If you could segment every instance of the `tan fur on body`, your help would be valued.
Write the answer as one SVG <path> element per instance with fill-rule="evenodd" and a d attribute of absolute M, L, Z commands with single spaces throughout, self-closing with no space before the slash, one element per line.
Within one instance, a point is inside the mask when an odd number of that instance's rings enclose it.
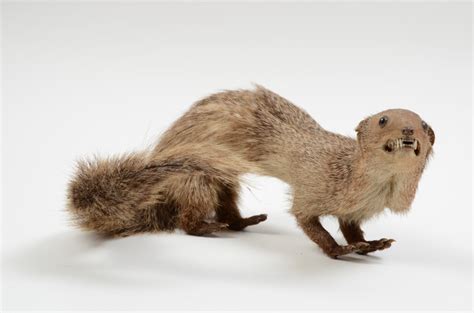
<path fill-rule="evenodd" d="M 352 252 L 366 253 L 389 247 L 393 240 L 366 241 L 360 228 L 361 223 L 388 208 L 396 212 L 403 212 L 409 209 L 415 195 L 418 182 L 431 152 L 434 141 L 434 131 L 413 112 L 399 109 L 385 111 L 363 120 L 357 128 L 357 140 L 326 131 L 305 112 L 277 94 L 258 86 L 255 90 L 226 91 L 212 95 L 196 103 L 166 131 L 152 151 L 110 159 L 81 163 L 68 191 L 69 209 L 80 227 L 108 235 L 124 236 L 140 232 L 167 231 L 180 228 L 190 234 L 203 235 L 225 228 L 239 230 L 266 220 L 266 214 L 242 218 L 237 207 L 240 177 L 247 172 L 276 177 L 292 186 L 293 200 L 292 212 L 307 235 L 321 247 L 327 255 L 334 257 Z M 319 222 L 319 216 L 332 215 L 339 218 L 341 229 L 349 245 L 339 246 Z M 408 140 L 416 146 L 396 146 L 398 138 Z M 380 117 L 387 118 L 387 122 L 381 126 Z"/>

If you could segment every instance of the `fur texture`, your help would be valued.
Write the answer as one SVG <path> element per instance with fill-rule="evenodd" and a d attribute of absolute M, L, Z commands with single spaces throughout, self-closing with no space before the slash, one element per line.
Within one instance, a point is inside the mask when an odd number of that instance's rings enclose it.
<path fill-rule="evenodd" d="M 142 232 L 168 231 L 179 228 L 192 235 L 204 235 L 223 229 L 240 230 L 265 220 L 266 214 L 242 218 L 238 210 L 239 178 L 247 172 L 276 177 L 292 186 L 293 200 L 292 212 L 305 233 L 322 248 L 326 254 L 334 258 L 351 252 L 366 253 L 389 247 L 393 240 L 386 239 L 366 241 L 360 228 L 361 223 L 388 208 L 396 212 L 404 212 L 409 209 L 415 195 L 418 183 L 434 144 L 434 131 L 416 114 L 407 110 L 398 109 L 385 111 L 366 118 L 357 127 L 357 140 L 326 131 L 304 111 L 278 95 L 258 85 L 256 90 L 226 91 L 212 95 L 196 103 L 165 132 L 152 151 L 132 154 L 114 158 L 79 163 L 76 175 L 70 183 L 68 191 L 68 207 L 78 226 L 106 235 L 125 236 Z M 332 215 L 339 218 L 341 229 L 348 242 L 346 246 L 339 246 L 320 223 L 319 216 Z"/>

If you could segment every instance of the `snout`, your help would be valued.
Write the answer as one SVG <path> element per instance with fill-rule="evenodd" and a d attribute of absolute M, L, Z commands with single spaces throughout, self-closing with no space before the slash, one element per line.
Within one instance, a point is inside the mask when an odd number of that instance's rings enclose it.
<path fill-rule="evenodd" d="M 402 130 L 402 134 L 405 136 L 412 136 L 414 133 L 414 129 L 411 127 L 404 127 Z"/>

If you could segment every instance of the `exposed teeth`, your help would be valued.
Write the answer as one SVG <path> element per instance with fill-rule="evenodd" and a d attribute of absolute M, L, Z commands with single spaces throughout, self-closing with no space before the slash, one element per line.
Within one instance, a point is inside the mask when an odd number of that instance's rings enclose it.
<path fill-rule="evenodd" d="M 407 139 L 400 138 L 393 140 L 389 140 L 386 145 L 387 148 L 389 152 L 396 150 L 400 150 L 404 148 L 404 147 L 414 149 L 415 153 L 419 146 L 419 142 L 415 139 Z M 404 143 L 404 141 L 408 142 L 409 143 Z"/>

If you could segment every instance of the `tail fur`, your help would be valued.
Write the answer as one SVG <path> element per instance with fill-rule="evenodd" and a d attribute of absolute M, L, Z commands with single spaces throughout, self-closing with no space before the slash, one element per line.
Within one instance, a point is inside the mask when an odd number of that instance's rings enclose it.
<path fill-rule="evenodd" d="M 199 150 L 192 146 L 164 151 L 158 154 L 137 153 L 104 159 L 97 158 L 79 162 L 75 176 L 69 183 L 67 208 L 73 218 L 73 222 L 82 229 L 91 230 L 107 236 L 126 236 L 142 232 L 171 231 L 178 227 L 192 234 L 196 225 L 210 218 L 225 204 L 230 210 L 233 206 L 224 203 L 226 198 L 236 198 L 239 182 L 239 170 L 251 171 L 251 167 L 238 156 L 234 156 L 227 151 L 215 147 L 211 149 L 201 145 L 202 150 L 206 151 L 205 155 L 192 152 Z M 233 215 L 240 216 L 236 208 Z M 227 156 L 224 160 L 221 155 Z"/>
<path fill-rule="evenodd" d="M 162 201 L 158 186 L 166 172 L 158 167 L 149 165 L 145 154 L 136 153 L 105 159 L 95 159 L 78 162 L 76 174 L 69 183 L 67 199 L 68 203 L 67 207 L 73 218 L 73 222 L 82 229 L 92 230 L 105 235 L 125 235 L 133 233 L 149 231 L 170 230 L 175 228 L 176 208 L 171 207 Z"/>

